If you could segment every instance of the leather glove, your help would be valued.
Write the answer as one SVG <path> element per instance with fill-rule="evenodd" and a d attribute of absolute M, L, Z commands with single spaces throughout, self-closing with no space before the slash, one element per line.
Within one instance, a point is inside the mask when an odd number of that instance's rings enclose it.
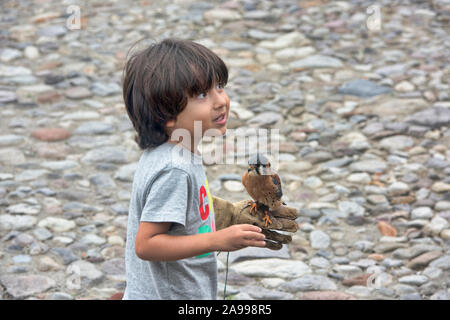
<path fill-rule="evenodd" d="M 270 211 L 272 224 L 270 224 L 266 227 L 264 226 L 263 215 L 261 212 L 250 214 L 250 200 L 244 200 L 239 202 L 233 203 L 223 199 L 213 196 L 213 202 L 215 217 L 216 230 L 220 230 L 235 224 L 251 224 L 262 228 L 262 232 L 266 237 L 266 248 L 274 250 L 278 250 L 282 248 L 282 244 L 286 244 L 292 241 L 292 236 L 279 233 L 271 230 L 277 230 L 295 233 L 298 229 L 298 225 L 294 220 L 298 218 L 298 214 L 297 209 L 283 205 L 274 211 Z"/>

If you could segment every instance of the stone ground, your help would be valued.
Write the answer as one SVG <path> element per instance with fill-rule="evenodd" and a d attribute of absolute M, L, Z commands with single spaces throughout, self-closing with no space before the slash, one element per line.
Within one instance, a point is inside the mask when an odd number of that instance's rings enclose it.
<path fill-rule="evenodd" d="M 299 228 L 291 243 L 278 252 L 250 248 L 230 254 L 227 294 L 232 299 L 449 299 L 450 239 L 450 74 L 449 1 L 380 1 L 372 8 L 373 1 L 292 1 L 288 0 L 262 1 L 64 1 L 37 0 L 33 1 L 3 1 L 0 25 L 0 299 L 106 299 L 125 288 L 124 249 L 128 204 L 135 163 L 141 153 L 132 139 L 134 134 L 124 109 L 121 93 L 122 67 L 129 48 L 138 38 L 159 39 L 170 36 L 196 40 L 217 52 L 229 66 L 230 76 L 227 92 L 233 103 L 229 129 L 267 128 L 279 130 L 279 169 L 287 204 L 299 209 Z M 206 165 L 212 193 L 230 200 L 249 199 L 239 182 L 246 164 Z M 81 30 L 68 30 L 65 25 L 71 14 L 66 11 L 71 3 L 80 5 Z M 226 153 L 236 152 L 241 160 L 249 151 L 227 139 Z M 226 253 L 220 253 L 220 297 L 224 282 Z"/>

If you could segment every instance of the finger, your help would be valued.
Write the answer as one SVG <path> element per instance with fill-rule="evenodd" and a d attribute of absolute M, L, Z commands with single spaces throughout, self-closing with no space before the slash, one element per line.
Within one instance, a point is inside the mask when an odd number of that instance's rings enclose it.
<path fill-rule="evenodd" d="M 280 233 L 268 230 L 263 230 L 263 234 L 266 236 L 266 240 L 269 240 L 277 242 L 284 244 L 286 244 L 292 241 L 292 239 L 291 235 L 280 234 Z"/>
<path fill-rule="evenodd" d="M 259 247 L 265 247 L 266 245 L 266 241 L 247 240 L 245 243 L 246 246 Z"/>
<path fill-rule="evenodd" d="M 295 233 L 299 228 L 298 223 L 292 220 L 281 218 L 273 218 L 272 220 L 272 224 L 270 224 L 266 227 L 263 227 L 263 229 L 277 230 L 291 232 Z"/>
<path fill-rule="evenodd" d="M 271 214 L 275 217 L 283 218 L 293 220 L 297 219 L 299 216 L 298 210 L 294 208 L 283 205 L 272 211 L 271 210 Z"/>
<path fill-rule="evenodd" d="M 259 233 L 247 231 L 244 235 L 244 238 L 248 240 L 264 241 L 266 237 L 264 233 L 258 232 Z"/>
<path fill-rule="evenodd" d="M 242 227 L 244 229 L 241 229 L 245 231 L 256 232 L 260 233 L 262 232 L 262 228 L 258 226 L 250 224 L 243 224 Z"/>

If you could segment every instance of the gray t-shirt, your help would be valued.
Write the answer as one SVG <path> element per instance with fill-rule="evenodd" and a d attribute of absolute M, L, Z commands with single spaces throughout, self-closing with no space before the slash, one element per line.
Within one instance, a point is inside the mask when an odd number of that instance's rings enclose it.
<path fill-rule="evenodd" d="M 135 241 L 138 228 L 141 221 L 154 222 L 173 222 L 169 231 L 169 235 L 190 235 L 215 231 L 215 222 L 213 205 L 206 176 L 201 161 L 201 157 L 173 144 L 165 143 L 157 147 L 144 151 L 139 161 L 134 177 L 129 210 L 125 259 L 126 265 L 126 288 L 123 299 L 131 299 L 135 300 L 150 299 L 217 299 L 217 261 L 215 252 L 208 253 L 198 256 L 170 262 L 147 261 L 139 259 L 135 252 Z"/>

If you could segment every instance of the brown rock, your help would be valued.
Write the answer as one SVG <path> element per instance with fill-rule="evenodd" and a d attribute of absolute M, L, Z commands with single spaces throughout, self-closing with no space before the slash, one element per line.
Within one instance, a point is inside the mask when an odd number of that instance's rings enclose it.
<path fill-rule="evenodd" d="M 442 255 L 442 251 L 431 251 L 423 254 L 411 260 L 407 265 L 408 268 L 413 269 L 420 269 L 425 267 L 432 261 L 438 258 Z"/>
<path fill-rule="evenodd" d="M 301 297 L 301 299 L 306 300 L 356 300 L 356 298 L 352 295 L 337 291 L 311 291 L 309 292 L 304 292 Z"/>
<path fill-rule="evenodd" d="M 82 99 L 87 98 L 92 96 L 92 92 L 87 88 L 83 87 L 72 87 L 66 90 L 65 91 L 66 98 L 67 97 L 71 99 Z"/>
<path fill-rule="evenodd" d="M 373 274 L 364 274 L 353 277 L 354 278 L 344 279 L 342 282 L 343 285 L 348 286 L 352 286 L 357 285 L 366 286 L 367 282 L 367 279 Z"/>
<path fill-rule="evenodd" d="M 44 141 L 59 141 L 68 139 L 70 136 L 70 132 L 65 129 L 61 128 L 40 128 L 42 129 L 37 129 L 33 131 L 31 135 L 36 139 Z"/>
<path fill-rule="evenodd" d="M 381 261 L 385 259 L 385 256 L 380 254 L 375 253 L 373 254 L 368 255 L 368 258 L 376 261 Z"/>
<path fill-rule="evenodd" d="M 36 157 L 44 158 L 55 159 L 61 160 L 66 158 L 70 151 L 70 147 L 61 143 L 55 142 L 51 143 L 43 142 L 38 142 L 33 144 L 31 148 L 33 152 L 34 152 Z"/>
<path fill-rule="evenodd" d="M 42 104 L 53 103 L 61 99 L 62 97 L 63 96 L 59 93 L 55 91 L 48 91 L 50 92 L 46 92 L 39 95 L 36 99 L 37 102 Z"/>
<path fill-rule="evenodd" d="M 384 221 L 379 221 L 378 224 L 378 228 L 381 234 L 382 234 L 385 236 L 390 236 L 395 237 L 397 234 L 397 232 L 395 228 L 388 223 Z"/>
<path fill-rule="evenodd" d="M 392 198 L 390 202 L 391 202 L 392 205 L 397 204 L 406 204 L 414 202 L 416 200 L 414 196 L 399 196 L 401 197 L 396 197 Z"/>
<path fill-rule="evenodd" d="M 122 292 L 118 292 L 114 294 L 108 299 L 111 300 L 122 300 L 124 293 Z"/>

